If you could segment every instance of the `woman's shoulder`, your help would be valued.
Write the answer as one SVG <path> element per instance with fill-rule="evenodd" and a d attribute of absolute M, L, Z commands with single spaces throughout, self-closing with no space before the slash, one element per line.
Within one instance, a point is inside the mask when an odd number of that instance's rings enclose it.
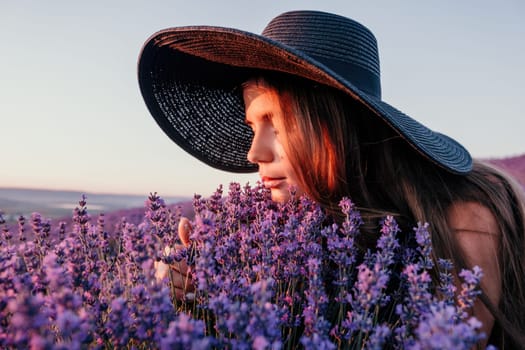
<path fill-rule="evenodd" d="M 450 228 L 457 233 L 471 233 L 495 235 L 499 235 L 499 230 L 497 221 L 491 210 L 482 204 L 474 201 L 460 201 L 452 204 L 448 211 L 448 220 Z"/>
<path fill-rule="evenodd" d="M 465 202 L 457 202 L 450 207 L 448 214 L 449 226 L 455 234 L 459 246 L 462 251 L 467 264 L 471 267 L 476 265 L 482 268 L 487 279 L 499 281 L 499 269 L 498 262 L 500 234 L 499 226 L 496 218 L 490 209 L 480 203 L 467 201 Z"/>
<path fill-rule="evenodd" d="M 484 276 L 481 281 L 481 285 L 486 295 L 493 305 L 498 305 L 501 298 L 501 277 L 499 259 L 499 230 L 496 218 L 490 209 L 483 205 L 476 202 L 467 201 L 453 204 L 449 209 L 448 216 L 450 226 L 455 233 L 460 248 L 463 252 L 466 262 L 469 267 L 477 266 L 481 267 Z M 473 310 L 473 315 L 477 317 L 483 324 L 482 329 L 486 334 L 490 334 L 494 324 L 494 318 L 489 310 L 478 300 L 475 304 Z"/>

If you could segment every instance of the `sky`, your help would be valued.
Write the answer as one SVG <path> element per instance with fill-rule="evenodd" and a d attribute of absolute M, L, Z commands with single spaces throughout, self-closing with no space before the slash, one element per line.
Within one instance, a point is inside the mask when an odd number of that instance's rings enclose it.
<path fill-rule="evenodd" d="M 219 184 L 255 182 L 258 174 L 242 175 L 215 170 L 188 155 L 164 135 L 147 110 L 138 87 L 136 65 L 141 47 L 150 35 L 164 28 L 187 25 L 216 25 L 260 33 L 273 17 L 288 10 L 311 9 L 332 12 L 352 18 L 367 26 L 375 34 L 379 45 L 383 99 L 434 130 L 447 134 L 460 142 L 477 158 L 502 158 L 525 153 L 525 20 L 525 2 L 520 0 L 494 1 L 477 0 L 403 1 L 390 0 L 378 1 L 330 0 L 230 1 L 226 0 L 116 1 L 1 0 L 0 9 L 0 187 L 23 187 L 107 193 L 146 194 L 155 191 L 164 196 L 191 196 L 195 193 L 210 195 Z"/>

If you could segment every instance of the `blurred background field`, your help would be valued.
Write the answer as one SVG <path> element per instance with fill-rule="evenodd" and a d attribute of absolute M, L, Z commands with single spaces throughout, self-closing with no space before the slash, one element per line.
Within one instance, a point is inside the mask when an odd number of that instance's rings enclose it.
<path fill-rule="evenodd" d="M 82 194 L 86 194 L 88 211 L 92 216 L 103 213 L 107 216 L 127 217 L 129 219 L 133 219 L 136 215 L 139 222 L 143 219 L 144 211 L 144 204 L 149 194 L 145 193 L 144 196 L 120 194 L 110 194 L 88 193 L 77 191 L 44 190 L 40 189 L 8 188 L 0 188 L 0 209 L 3 213 L 4 218 L 8 223 L 12 223 L 16 221 L 21 214 L 29 219 L 31 213 L 36 212 L 40 213 L 44 218 L 68 221 L 71 217 L 74 210 L 81 198 Z M 190 202 L 191 198 L 187 197 L 164 197 L 166 204 L 171 205 L 182 203 Z"/>
<path fill-rule="evenodd" d="M 494 159 L 490 161 L 493 164 L 509 173 L 512 176 L 525 188 L 525 154 L 520 155 L 522 156 L 511 157 L 498 159 Z"/>
<path fill-rule="evenodd" d="M 32 212 L 38 212 L 45 218 L 66 221 L 70 221 L 72 214 L 82 195 L 86 194 L 88 211 L 92 217 L 104 212 L 107 220 L 114 222 L 124 217 L 130 222 L 137 223 L 143 220 L 144 212 L 144 205 L 149 193 L 143 195 L 91 193 L 87 192 L 16 188 L 0 188 L 0 210 L 8 223 L 14 223 L 20 215 L 30 218 Z M 525 189 L 525 154 L 519 156 L 488 160 L 494 165 L 506 171 Z M 184 215 L 191 216 L 191 197 L 185 196 L 164 196 L 160 192 L 159 194 L 164 200 L 167 206 L 174 208 L 178 206 Z M 206 197 L 212 193 L 197 193 Z M 223 184 L 226 189 L 228 184 Z"/>

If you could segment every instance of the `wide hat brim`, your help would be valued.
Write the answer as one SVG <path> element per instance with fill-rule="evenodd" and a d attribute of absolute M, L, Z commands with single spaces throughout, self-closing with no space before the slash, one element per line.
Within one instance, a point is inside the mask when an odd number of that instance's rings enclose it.
<path fill-rule="evenodd" d="M 453 139 L 433 131 L 380 99 L 360 89 L 326 65 L 299 50 L 263 36 L 235 29 L 209 26 L 195 26 L 165 29 L 156 33 L 148 39 L 142 49 L 138 64 L 138 75 L 141 92 L 150 112 L 163 131 L 175 142 L 194 157 L 215 168 L 231 172 L 244 173 L 257 171 L 257 165 L 248 162 L 246 157 L 253 137 L 252 131 L 245 123 L 244 107 L 240 85 L 258 71 L 275 71 L 302 77 L 340 90 L 367 106 L 378 116 L 399 133 L 412 147 L 431 161 L 453 173 L 464 174 L 472 169 L 472 159 L 466 149 Z"/>

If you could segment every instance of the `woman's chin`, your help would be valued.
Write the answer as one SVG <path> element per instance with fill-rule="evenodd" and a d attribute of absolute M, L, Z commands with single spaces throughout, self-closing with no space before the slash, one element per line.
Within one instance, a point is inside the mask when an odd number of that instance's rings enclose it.
<path fill-rule="evenodd" d="M 277 188 L 272 188 L 271 191 L 271 196 L 272 200 L 276 202 L 283 203 L 289 200 L 290 198 L 290 194 L 289 190 L 284 190 Z"/>

